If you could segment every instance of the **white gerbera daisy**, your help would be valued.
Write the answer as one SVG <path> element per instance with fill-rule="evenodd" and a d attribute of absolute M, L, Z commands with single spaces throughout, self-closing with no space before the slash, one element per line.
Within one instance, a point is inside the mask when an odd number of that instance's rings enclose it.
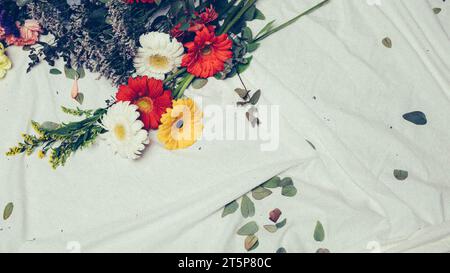
<path fill-rule="evenodd" d="M 183 45 L 175 39 L 171 39 L 169 34 L 157 32 L 151 32 L 140 36 L 139 40 L 142 47 L 138 48 L 137 54 L 134 60 L 134 64 L 136 72 L 139 76 L 148 76 L 156 79 L 163 80 L 165 79 L 165 75 L 181 65 L 182 57 L 184 50 Z"/>
<path fill-rule="evenodd" d="M 137 106 L 128 104 L 130 102 L 118 102 L 109 109 L 101 122 L 103 126 L 107 131 L 103 136 L 108 144 L 114 152 L 122 157 L 130 159 L 138 159 L 145 147 L 144 145 L 149 143 L 147 131 L 142 129 L 144 125 L 142 121 L 138 120 L 139 114 Z"/>

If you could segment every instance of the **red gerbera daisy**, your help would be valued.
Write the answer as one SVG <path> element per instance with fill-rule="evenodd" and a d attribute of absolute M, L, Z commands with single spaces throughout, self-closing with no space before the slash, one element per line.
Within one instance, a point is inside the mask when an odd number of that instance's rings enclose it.
<path fill-rule="evenodd" d="M 172 107 L 172 99 L 170 90 L 164 90 L 162 81 L 145 76 L 143 77 L 129 78 L 128 85 L 121 85 L 116 95 L 116 101 L 128 101 L 137 106 L 140 113 L 140 118 L 144 124 L 144 126 L 147 130 L 152 129 L 157 129 L 160 123 L 161 116 L 166 112 L 166 109 Z"/>
<path fill-rule="evenodd" d="M 208 78 L 224 70 L 224 64 L 228 59 L 232 58 L 232 41 L 229 39 L 227 34 L 216 36 L 214 32 L 211 28 L 206 27 L 195 33 L 196 35 L 194 41 L 186 43 L 184 46 L 189 50 L 184 56 L 182 62 L 182 66 L 187 67 L 187 71 L 197 77 Z"/>

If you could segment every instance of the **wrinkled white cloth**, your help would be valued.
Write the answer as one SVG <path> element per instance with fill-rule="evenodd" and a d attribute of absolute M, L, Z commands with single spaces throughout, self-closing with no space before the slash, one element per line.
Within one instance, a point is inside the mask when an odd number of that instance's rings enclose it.
<path fill-rule="evenodd" d="M 222 207 L 275 175 L 291 176 L 299 192 L 294 198 L 271 197 L 258 202 L 255 219 L 263 224 L 270 210 L 278 206 L 288 220 L 287 226 L 275 234 L 259 232 L 260 242 L 257 252 L 273 252 L 281 246 L 289 252 L 313 252 L 322 247 L 334 252 L 423 251 L 450 252 L 450 129 L 449 118 L 450 62 L 449 41 L 450 5 L 437 0 L 402 0 L 388 1 L 332 0 L 330 4 L 264 41 L 243 77 L 249 89 L 262 89 L 261 105 L 280 105 L 280 147 L 273 152 L 261 151 L 261 143 L 253 141 L 200 141 L 187 150 L 167 151 L 152 137 L 153 142 L 141 160 L 131 162 L 114 157 L 101 141 L 93 147 L 77 153 L 64 167 L 54 170 L 37 156 L 8 158 L 0 155 L 0 208 L 12 201 L 15 206 L 11 218 L 0 222 L 0 252 L 67 252 L 77 250 L 85 252 L 113 251 L 152 252 L 192 251 L 197 252 L 243 252 L 243 240 L 235 231 L 246 222 L 239 213 L 220 218 Z M 16 47 L 7 50 L 15 66 L 0 83 L 0 151 L 4 152 L 19 141 L 20 132 L 32 132 L 29 120 L 63 122 L 71 118 L 59 111 L 60 105 L 78 106 L 70 97 L 71 82 L 63 77 L 50 75 L 47 64 L 40 65 L 26 75 L 27 54 Z M 213 80 L 202 90 L 190 90 L 187 94 L 203 101 L 202 105 L 233 105 L 238 98 L 233 90 L 240 85 L 237 78 L 225 81 Z M 89 74 L 78 83 L 86 98 L 82 108 L 99 108 L 116 91 L 107 80 L 95 80 L 99 75 Z M 285 21 L 319 1 L 261 0 L 258 5 L 269 20 Z M 402 114 L 420 110 L 427 115 L 428 125 L 418 126 L 403 120 Z M 323 242 L 314 242 L 313 233 L 317 220 L 323 224 L 326 236 Z M 404 181 L 398 181 L 393 174 L 394 169 L 408 170 L 410 176 Z M 392 48 L 386 48 L 381 42 L 386 36 L 392 40 Z M 251 23 L 253 29 L 258 30 L 268 21 Z M 444 10 L 437 15 L 431 10 L 440 6 Z M 315 151 L 304 139 L 316 146 Z"/>

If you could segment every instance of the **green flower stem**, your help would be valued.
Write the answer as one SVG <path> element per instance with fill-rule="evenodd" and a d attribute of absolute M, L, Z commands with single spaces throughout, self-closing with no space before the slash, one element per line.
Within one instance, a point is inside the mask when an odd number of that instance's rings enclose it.
<path fill-rule="evenodd" d="M 328 3 L 331 0 L 325 0 L 311 8 L 295 17 L 294 18 L 275 28 L 258 37 L 255 37 L 255 38 L 252 42 L 256 43 L 283 29 L 288 26 L 294 23 L 302 17 L 309 14 L 319 8 Z"/>
<path fill-rule="evenodd" d="M 164 83 L 167 83 L 171 81 L 177 77 L 181 74 L 184 74 L 182 73 L 186 72 L 186 68 L 183 68 L 179 70 L 168 77 L 164 80 Z"/>
<path fill-rule="evenodd" d="M 244 7 L 243 7 L 233 19 L 230 23 L 229 22 L 223 30 L 222 30 L 220 34 L 227 33 L 239 20 L 245 13 L 245 12 L 255 4 L 257 0 L 248 0 Z"/>
<path fill-rule="evenodd" d="M 184 93 L 184 92 L 192 82 L 195 78 L 195 76 L 191 74 L 188 74 L 183 81 L 181 87 L 174 97 L 176 99 L 178 99 L 182 97 Z"/>

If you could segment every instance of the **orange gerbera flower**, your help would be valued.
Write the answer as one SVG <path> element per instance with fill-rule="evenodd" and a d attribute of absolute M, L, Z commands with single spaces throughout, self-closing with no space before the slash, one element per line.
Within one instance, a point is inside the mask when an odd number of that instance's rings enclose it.
<path fill-rule="evenodd" d="M 140 118 L 144 124 L 145 129 L 157 129 L 160 123 L 161 117 L 166 111 L 167 109 L 172 107 L 171 90 L 163 90 L 163 81 L 154 79 L 146 76 L 143 77 L 129 78 L 127 85 L 121 85 L 116 95 L 116 101 L 128 101 L 137 106 L 140 113 Z"/>
<path fill-rule="evenodd" d="M 205 27 L 196 33 L 194 41 L 186 43 L 184 46 L 188 49 L 188 51 L 183 58 L 182 62 L 182 66 L 187 67 L 187 71 L 197 77 L 204 78 L 208 78 L 224 70 L 224 63 L 232 57 L 232 41 L 229 39 L 227 34 L 216 36 L 212 28 Z"/>

